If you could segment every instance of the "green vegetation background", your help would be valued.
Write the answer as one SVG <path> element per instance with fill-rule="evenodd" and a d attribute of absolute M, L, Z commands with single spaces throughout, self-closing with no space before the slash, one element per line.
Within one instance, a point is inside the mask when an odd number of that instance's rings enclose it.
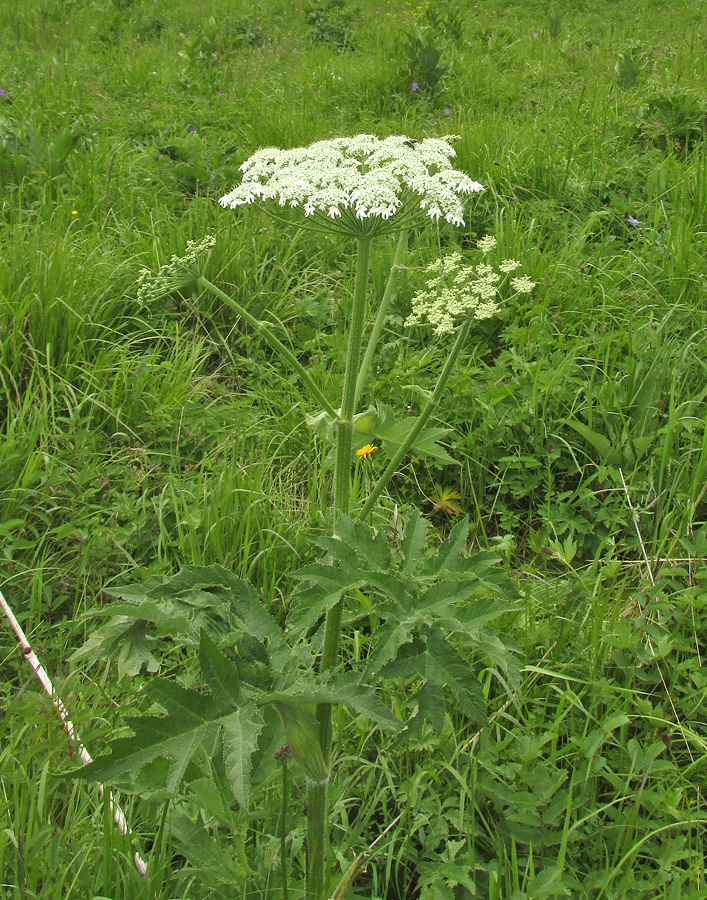
<path fill-rule="evenodd" d="M 524 694 L 511 698 L 497 672 L 483 672 L 494 726 L 478 737 L 460 714 L 441 733 L 385 749 L 381 762 L 339 768 L 352 801 L 333 810 L 341 868 L 403 812 L 357 885 L 358 896 L 460 900 L 470 897 L 704 898 L 705 751 L 704 694 L 707 443 L 704 267 L 707 229 L 707 22 L 704 2 L 391 2 L 174 0 L 5 0 L 0 58 L 0 543 L 2 588 L 56 683 L 88 748 L 101 749 L 126 709 L 142 708 L 113 666 L 73 667 L 67 660 L 89 633 L 82 614 L 108 601 L 101 589 L 196 563 L 220 563 L 252 579 L 274 612 L 286 603 L 293 557 L 308 553 L 303 531 L 316 523 L 327 480 L 321 474 L 322 449 L 302 426 L 305 410 L 298 385 L 252 334 L 215 302 L 179 296 L 149 311 L 136 305 L 136 277 L 208 232 L 217 235 L 213 277 L 258 316 L 272 320 L 334 399 L 351 272 L 350 247 L 281 227 L 257 211 L 225 212 L 215 200 L 237 181 L 239 164 L 261 145 L 293 146 L 340 134 L 460 135 L 457 164 L 488 188 L 458 232 L 431 224 L 412 236 L 409 264 L 378 362 L 379 396 L 414 409 L 445 358 L 446 345 L 402 326 L 419 268 L 449 247 L 469 248 L 484 232 L 497 235 L 503 255 L 518 258 L 538 286 L 531 300 L 506 311 L 472 340 L 440 416 L 458 465 L 434 467 L 412 460 L 396 480 L 380 521 L 394 539 L 394 507 L 419 506 L 443 536 L 452 516 L 433 507 L 443 494 L 472 519 L 471 542 L 497 549 L 520 586 L 521 610 L 508 624 L 525 653 Z M 128 802 L 129 820 L 152 854 L 152 877 L 142 883 L 95 790 L 53 778 L 69 766 L 65 736 L 7 629 L 0 631 L 0 895 L 14 898 L 271 897 L 277 853 L 277 781 L 258 807 L 217 829 L 205 798 L 188 798 L 169 811 L 171 826 L 154 845 L 162 810 L 157 800 Z M 354 758 L 385 741 L 361 722 L 345 720 Z M 290 826 L 294 866 L 302 865 L 302 824 L 296 774 Z M 372 287 L 381 292 L 394 247 L 380 244 Z M 162 667 L 189 683 L 188 660 L 167 653 Z M 348 652 L 365 653 L 366 634 L 355 634 Z"/>

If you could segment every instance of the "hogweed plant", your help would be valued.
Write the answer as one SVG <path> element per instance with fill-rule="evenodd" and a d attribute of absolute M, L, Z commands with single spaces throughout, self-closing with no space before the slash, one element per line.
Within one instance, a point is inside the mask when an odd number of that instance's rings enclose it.
<path fill-rule="evenodd" d="M 426 720 L 441 731 L 449 694 L 466 717 L 484 724 L 485 696 L 470 657 L 473 650 L 484 654 L 516 690 L 519 676 L 514 646 L 488 623 L 514 607 L 514 589 L 489 552 L 467 555 L 468 520 L 459 522 L 435 555 L 427 548 L 427 522 L 414 510 L 408 518 L 400 544 L 391 546 L 383 529 L 374 530 L 367 521 L 403 459 L 411 452 L 447 462 L 451 459 L 436 441 L 446 430 L 428 426 L 474 322 L 494 316 L 503 297 L 533 290 L 529 279 L 512 275 L 519 265 L 510 259 L 491 265 L 496 240 L 488 236 L 478 243 L 479 263 L 466 263 L 459 252 L 435 261 L 424 273 L 425 287 L 413 297 L 408 328 L 427 321 L 441 340 L 453 340 L 446 361 L 418 416 L 400 419 L 383 403 L 359 409 L 405 252 L 410 227 L 428 218 L 463 226 L 463 198 L 484 188 L 450 164 L 455 151 L 447 141 L 362 135 L 319 142 L 303 149 L 261 149 L 242 165 L 243 181 L 220 200 L 230 210 L 259 201 L 278 219 L 282 207 L 302 210 L 301 226 L 355 240 L 356 271 L 340 402 L 329 400 L 297 357 L 260 321 L 205 276 L 213 238 L 189 244 L 185 256 L 174 259 L 155 276 L 142 273 L 138 296 L 142 303 L 194 286 L 212 293 L 241 317 L 294 369 L 320 409 L 306 417 L 309 425 L 335 445 L 335 465 L 329 532 L 311 538 L 323 556 L 291 574 L 296 583 L 285 622 L 279 622 L 264 607 L 253 586 L 218 566 L 186 568 L 176 576 L 107 592 L 123 600 L 110 606 L 110 619 L 94 632 L 75 659 L 114 658 L 129 675 L 160 666 L 153 652 L 162 640 L 197 646 L 202 678 L 209 694 L 156 677 L 146 687 L 150 696 L 167 714 L 131 719 L 133 736 L 113 741 L 111 752 L 76 774 L 140 790 L 158 784 L 172 796 L 184 785 L 209 777 L 228 806 L 249 807 L 252 782 L 260 780 L 269 737 L 280 729 L 307 782 L 305 892 L 307 900 L 342 897 L 358 866 L 336 879 L 332 872 L 327 814 L 333 761 L 332 709 L 343 703 L 378 726 L 418 733 Z M 398 244 L 386 289 L 375 309 L 366 306 L 372 240 L 397 234 Z M 344 665 L 341 655 L 342 624 L 364 619 L 375 613 L 368 653 L 360 663 Z M 380 450 L 388 460 L 364 501 L 352 510 L 351 485 L 354 462 Z M 375 685 L 410 685 L 411 720 L 404 724 L 376 696 Z M 282 831 L 283 896 L 287 896 L 285 841 Z"/>

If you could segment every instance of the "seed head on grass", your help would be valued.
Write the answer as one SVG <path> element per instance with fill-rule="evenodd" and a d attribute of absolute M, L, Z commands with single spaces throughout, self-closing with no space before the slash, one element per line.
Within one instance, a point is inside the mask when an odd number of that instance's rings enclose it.
<path fill-rule="evenodd" d="M 205 271 L 212 249 L 216 242 L 215 237 L 207 236 L 198 242 L 188 241 L 186 245 L 185 254 L 180 257 L 174 255 L 168 264 L 161 267 L 158 273 L 154 274 L 147 269 L 143 269 L 138 276 L 138 288 L 137 297 L 140 304 L 144 305 L 168 295 L 192 287 Z"/>
<path fill-rule="evenodd" d="M 306 217 L 326 230 L 336 230 L 355 236 L 391 233 L 407 227 L 423 213 L 433 219 L 443 218 L 455 225 L 464 225 L 462 196 L 484 190 L 483 186 L 452 166 L 450 159 L 456 153 L 448 141 L 432 138 L 414 142 L 404 135 L 382 139 L 364 134 L 353 137 L 319 141 L 307 147 L 286 150 L 267 148 L 258 151 L 242 164 L 243 182 L 219 200 L 223 206 L 232 208 L 257 201 L 275 201 L 282 207 L 302 208 Z"/>
<path fill-rule="evenodd" d="M 499 309 L 499 289 L 504 276 L 516 269 L 520 264 L 512 260 L 505 260 L 495 269 L 491 264 L 463 265 L 461 253 L 455 252 L 445 257 L 438 258 L 425 269 L 426 289 L 415 294 L 412 299 L 412 312 L 404 324 L 408 326 L 419 324 L 424 318 L 433 328 L 436 335 L 452 334 L 459 319 L 471 317 L 476 320 L 484 320 L 496 314 Z M 535 285 L 526 275 L 511 279 L 511 284 L 516 294 L 530 293 Z M 486 254 L 496 246 L 495 238 L 486 236 L 477 243 L 477 248 Z"/>

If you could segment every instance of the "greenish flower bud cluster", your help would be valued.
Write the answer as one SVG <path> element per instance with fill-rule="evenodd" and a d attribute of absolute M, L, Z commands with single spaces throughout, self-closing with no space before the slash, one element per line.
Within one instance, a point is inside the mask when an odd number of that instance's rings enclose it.
<path fill-rule="evenodd" d="M 161 267 L 158 273 L 154 274 L 147 269 L 143 269 L 138 276 L 138 287 L 137 298 L 141 305 L 154 301 L 178 291 L 182 291 L 193 286 L 205 271 L 211 251 L 216 242 L 215 237 L 207 236 L 198 242 L 188 241 L 186 245 L 185 254 L 180 257 L 174 255 L 169 263 Z"/>
<path fill-rule="evenodd" d="M 514 260 L 504 260 L 495 268 L 491 264 L 464 265 L 461 253 L 455 252 L 445 257 L 438 258 L 425 269 L 425 290 L 416 293 L 412 299 L 412 311 L 405 323 L 408 327 L 426 320 L 433 328 L 436 335 L 452 334 L 458 321 L 464 318 L 483 320 L 491 317 L 497 313 L 499 308 L 499 291 L 505 276 L 516 270 L 521 264 Z M 530 293 L 535 285 L 526 275 L 510 279 L 515 294 Z M 496 239 L 492 236 L 485 236 L 477 244 L 478 249 L 487 254 L 496 247 Z"/>

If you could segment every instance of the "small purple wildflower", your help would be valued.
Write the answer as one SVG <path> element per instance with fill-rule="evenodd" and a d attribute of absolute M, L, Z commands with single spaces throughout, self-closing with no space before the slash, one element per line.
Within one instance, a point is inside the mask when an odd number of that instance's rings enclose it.
<path fill-rule="evenodd" d="M 169 133 L 169 129 L 167 128 L 165 128 L 164 131 L 165 134 L 168 134 Z"/>
<path fill-rule="evenodd" d="M 5 94 L 5 90 L 1 88 L 0 89 L 0 96 L 4 96 Z"/>
<path fill-rule="evenodd" d="M 195 130 L 196 129 L 192 126 L 188 129 L 190 133 L 193 133 Z"/>
<path fill-rule="evenodd" d="M 446 115 L 450 115 L 450 109 L 447 105 L 444 109 L 444 114 Z"/>
<path fill-rule="evenodd" d="M 224 91 L 222 90 L 221 90 L 217 93 L 219 93 L 219 97 L 220 96 L 224 95 Z"/>
<path fill-rule="evenodd" d="M 538 35 L 538 32 L 534 32 L 533 35 L 533 39 L 537 39 Z"/>
<path fill-rule="evenodd" d="M 417 82 L 413 82 L 412 85 L 412 91 L 415 91 L 419 89 L 419 85 Z"/>
<path fill-rule="evenodd" d="M 631 225 L 635 227 L 642 223 L 637 219 L 632 215 L 629 215 L 628 220 Z"/>

